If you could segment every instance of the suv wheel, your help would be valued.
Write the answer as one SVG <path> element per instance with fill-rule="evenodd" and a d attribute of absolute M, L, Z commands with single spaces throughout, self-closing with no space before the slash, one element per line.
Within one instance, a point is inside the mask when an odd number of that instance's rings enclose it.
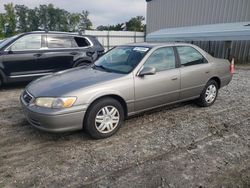
<path fill-rule="evenodd" d="M 112 98 L 103 98 L 93 103 L 88 111 L 86 115 L 85 123 L 85 127 L 90 136 L 96 139 L 100 139 L 109 137 L 118 131 L 119 127 L 120 128 L 124 121 L 124 111 L 122 105 L 116 100 Z"/>
<path fill-rule="evenodd" d="M 0 75 L 0 88 L 1 88 L 3 84 L 3 80 Z"/>
<path fill-rule="evenodd" d="M 90 63 L 88 62 L 81 62 L 75 65 L 77 66 L 74 67 L 86 67 L 86 68 L 90 66 Z"/>
<path fill-rule="evenodd" d="M 207 84 L 200 96 L 201 97 L 197 100 L 197 104 L 200 106 L 205 107 L 211 106 L 215 101 L 217 97 L 218 93 L 218 85 L 216 81 L 214 80 L 210 80 Z"/>

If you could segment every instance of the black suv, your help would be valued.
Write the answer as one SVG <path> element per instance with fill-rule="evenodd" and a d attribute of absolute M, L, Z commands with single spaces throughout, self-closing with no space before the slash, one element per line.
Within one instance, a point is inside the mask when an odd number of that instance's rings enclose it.
<path fill-rule="evenodd" d="M 51 73 L 79 66 L 88 66 L 96 60 L 99 56 L 103 54 L 104 50 L 103 46 L 98 41 L 95 37 L 92 36 L 58 32 L 44 32 L 41 31 L 37 32 L 31 32 L 22 34 L 6 39 L 0 43 L 0 86 L 4 83 L 19 81 L 28 81 L 41 76 L 51 74 Z"/>

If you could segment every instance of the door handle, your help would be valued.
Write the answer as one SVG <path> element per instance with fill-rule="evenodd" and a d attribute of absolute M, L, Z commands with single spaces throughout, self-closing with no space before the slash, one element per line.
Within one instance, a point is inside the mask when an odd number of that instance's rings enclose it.
<path fill-rule="evenodd" d="M 39 57 L 43 55 L 40 53 L 38 53 L 33 55 L 36 57 Z"/>
<path fill-rule="evenodd" d="M 173 81 L 179 79 L 176 77 L 170 79 L 173 80 Z"/>

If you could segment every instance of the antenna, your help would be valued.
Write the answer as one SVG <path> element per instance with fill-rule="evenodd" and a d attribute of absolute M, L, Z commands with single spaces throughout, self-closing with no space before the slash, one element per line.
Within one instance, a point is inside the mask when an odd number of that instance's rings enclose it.
<path fill-rule="evenodd" d="M 80 36 L 81 36 L 85 34 L 85 30 L 83 29 L 84 30 L 80 29 L 79 28 L 78 33 Z"/>
<path fill-rule="evenodd" d="M 82 36 L 82 30 L 79 29 L 78 32 L 79 35 Z"/>

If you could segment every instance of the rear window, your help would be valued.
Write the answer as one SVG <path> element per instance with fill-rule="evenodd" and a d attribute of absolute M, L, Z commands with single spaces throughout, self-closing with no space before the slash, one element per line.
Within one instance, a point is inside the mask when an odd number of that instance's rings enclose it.
<path fill-rule="evenodd" d="M 205 58 L 195 49 L 191 47 L 187 46 L 178 46 L 177 48 L 177 52 L 178 51 L 182 67 L 183 66 L 188 66 L 200 64 L 205 63 L 207 62 Z"/>
<path fill-rule="evenodd" d="M 90 46 L 90 45 L 89 41 L 85 38 L 81 37 L 74 37 L 74 39 L 78 47 L 85 47 Z"/>

